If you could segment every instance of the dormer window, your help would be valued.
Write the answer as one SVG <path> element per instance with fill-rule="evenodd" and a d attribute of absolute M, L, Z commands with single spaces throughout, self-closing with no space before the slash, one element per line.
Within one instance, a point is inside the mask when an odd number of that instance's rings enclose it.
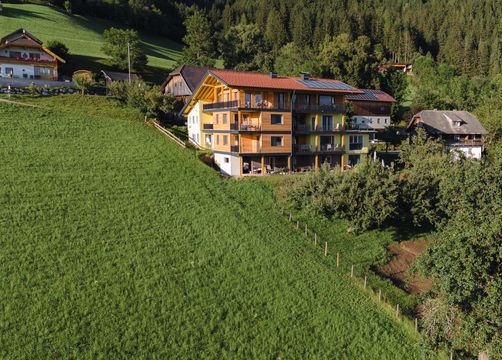
<path fill-rule="evenodd" d="M 454 126 L 459 127 L 461 126 L 461 121 L 454 121 Z"/>

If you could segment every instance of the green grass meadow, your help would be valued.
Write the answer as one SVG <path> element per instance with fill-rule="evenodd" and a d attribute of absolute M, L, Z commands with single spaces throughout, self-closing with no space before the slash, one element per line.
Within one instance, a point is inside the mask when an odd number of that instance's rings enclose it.
<path fill-rule="evenodd" d="M 105 29 L 112 27 L 123 27 L 119 24 L 101 19 L 77 15 L 70 15 L 47 6 L 31 4 L 3 4 L 3 14 L 0 17 L 0 38 L 20 28 L 24 28 L 44 42 L 51 40 L 60 40 L 69 47 L 70 55 L 67 59 L 68 65 L 73 70 L 84 68 L 96 71 L 106 68 L 105 55 L 101 50 L 102 42 L 102 35 Z M 148 75 L 153 76 L 154 71 L 161 79 L 155 82 L 163 81 L 166 70 L 172 70 L 181 56 L 181 45 L 168 39 L 141 33 L 140 35 L 142 46 L 149 59 Z"/>
<path fill-rule="evenodd" d="M 0 358 L 17 359 L 51 358 L 313 359 L 423 359 L 416 333 L 377 303 L 341 270 L 335 267 L 281 215 L 274 199 L 274 185 L 257 179 L 237 180 L 224 179 L 200 162 L 194 152 L 179 148 L 153 128 L 141 122 L 139 114 L 104 98 L 74 95 L 43 99 L 28 99 L 44 108 L 29 108 L 0 103 L 0 287 Z"/>

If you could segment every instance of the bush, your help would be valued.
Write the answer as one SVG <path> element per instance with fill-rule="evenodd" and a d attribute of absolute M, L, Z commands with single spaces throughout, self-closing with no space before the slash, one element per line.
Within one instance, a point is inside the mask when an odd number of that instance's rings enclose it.
<path fill-rule="evenodd" d="M 72 80 L 81 91 L 83 96 L 87 90 L 92 86 L 95 84 L 94 78 L 93 75 L 83 74 L 74 74 L 72 78 Z"/>
<path fill-rule="evenodd" d="M 62 42 L 58 40 L 51 40 L 46 43 L 46 48 L 62 58 L 64 58 L 69 52 L 69 50 L 67 46 Z"/>
<path fill-rule="evenodd" d="M 354 231 L 359 232 L 380 226 L 393 217 L 397 213 L 398 195 L 398 179 L 395 173 L 390 169 L 382 167 L 379 163 L 367 161 L 360 164 L 354 170 L 347 172 L 341 172 L 339 168 L 331 171 L 328 165 L 323 165 L 316 174 L 312 173 L 294 183 L 287 196 L 296 208 L 308 208 L 315 213 L 330 217 L 336 217 L 348 220 Z"/>
<path fill-rule="evenodd" d="M 143 80 L 135 80 L 130 83 L 126 82 L 114 82 L 108 87 L 109 94 L 115 97 L 122 102 L 127 104 L 129 106 L 137 109 L 147 116 L 154 117 L 158 117 L 162 114 L 170 112 L 174 110 L 176 100 L 171 96 L 166 96 L 163 94 L 158 86 L 149 87 Z"/>

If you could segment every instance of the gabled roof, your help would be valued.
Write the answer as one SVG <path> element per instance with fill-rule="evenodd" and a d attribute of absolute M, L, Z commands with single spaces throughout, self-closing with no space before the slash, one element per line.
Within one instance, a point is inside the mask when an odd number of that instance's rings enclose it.
<path fill-rule="evenodd" d="M 170 73 L 164 82 L 160 87 L 163 93 L 167 84 L 173 77 L 178 75 L 182 76 L 185 82 L 189 88 L 192 93 L 210 68 L 183 64 Z"/>
<path fill-rule="evenodd" d="M 29 38 L 39 44 L 42 45 L 43 42 L 27 31 L 23 28 L 21 28 L 7 35 L 0 39 L 0 44 L 7 44 L 25 36 Z"/>
<path fill-rule="evenodd" d="M 126 81 L 130 78 L 128 73 L 120 72 L 108 71 L 102 70 L 101 73 L 105 76 L 103 77 L 107 78 L 112 81 Z M 139 77 L 135 74 L 131 74 L 131 80 L 135 80 Z"/>
<path fill-rule="evenodd" d="M 268 89 L 298 91 L 322 92 L 331 93 L 359 93 L 361 91 L 338 80 L 329 79 L 311 78 L 303 79 L 299 77 L 279 76 L 272 77 L 269 73 L 249 72 L 230 70 L 215 69 L 207 71 L 225 85 L 236 88 L 247 88 Z"/>
<path fill-rule="evenodd" d="M 361 94 L 355 94 L 349 95 L 347 96 L 347 100 L 352 101 L 359 101 L 380 102 L 395 102 L 396 100 L 391 96 L 383 91 L 379 90 L 367 89 L 360 89 L 364 92 Z"/>
<path fill-rule="evenodd" d="M 0 48 L 6 47 L 11 43 L 24 37 L 28 38 L 39 45 L 40 45 L 41 49 L 51 56 L 63 63 L 67 62 L 59 56 L 48 49 L 42 46 L 43 42 L 27 31 L 23 27 L 11 33 L 0 39 Z"/>
<path fill-rule="evenodd" d="M 446 134 L 460 135 L 475 134 L 479 134 L 483 135 L 488 133 L 481 124 L 479 120 L 472 114 L 466 111 L 459 111 L 455 110 L 451 111 L 429 110 L 423 110 L 415 115 L 409 123 L 408 128 L 418 123 L 422 123 L 426 128 L 428 132 L 439 134 L 441 133 Z"/>

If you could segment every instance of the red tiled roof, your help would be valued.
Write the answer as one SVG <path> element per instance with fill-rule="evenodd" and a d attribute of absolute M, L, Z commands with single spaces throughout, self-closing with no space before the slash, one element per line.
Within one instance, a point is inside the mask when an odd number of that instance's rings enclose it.
<path fill-rule="evenodd" d="M 335 93 L 359 93 L 359 90 L 340 81 L 331 79 L 310 78 L 306 81 L 302 81 L 300 77 L 293 77 L 283 76 L 271 77 L 270 74 L 254 72 L 246 72 L 231 70 L 214 69 L 208 72 L 213 75 L 225 84 L 232 87 L 249 88 L 277 89 L 286 90 L 307 91 Z M 307 87 L 307 84 L 312 85 Z"/>
<path fill-rule="evenodd" d="M 391 96 L 383 91 L 379 90 L 367 89 L 360 89 L 364 92 L 360 94 L 349 95 L 347 96 L 347 100 L 352 101 L 363 101 L 384 102 L 395 102 L 396 100 Z"/>

